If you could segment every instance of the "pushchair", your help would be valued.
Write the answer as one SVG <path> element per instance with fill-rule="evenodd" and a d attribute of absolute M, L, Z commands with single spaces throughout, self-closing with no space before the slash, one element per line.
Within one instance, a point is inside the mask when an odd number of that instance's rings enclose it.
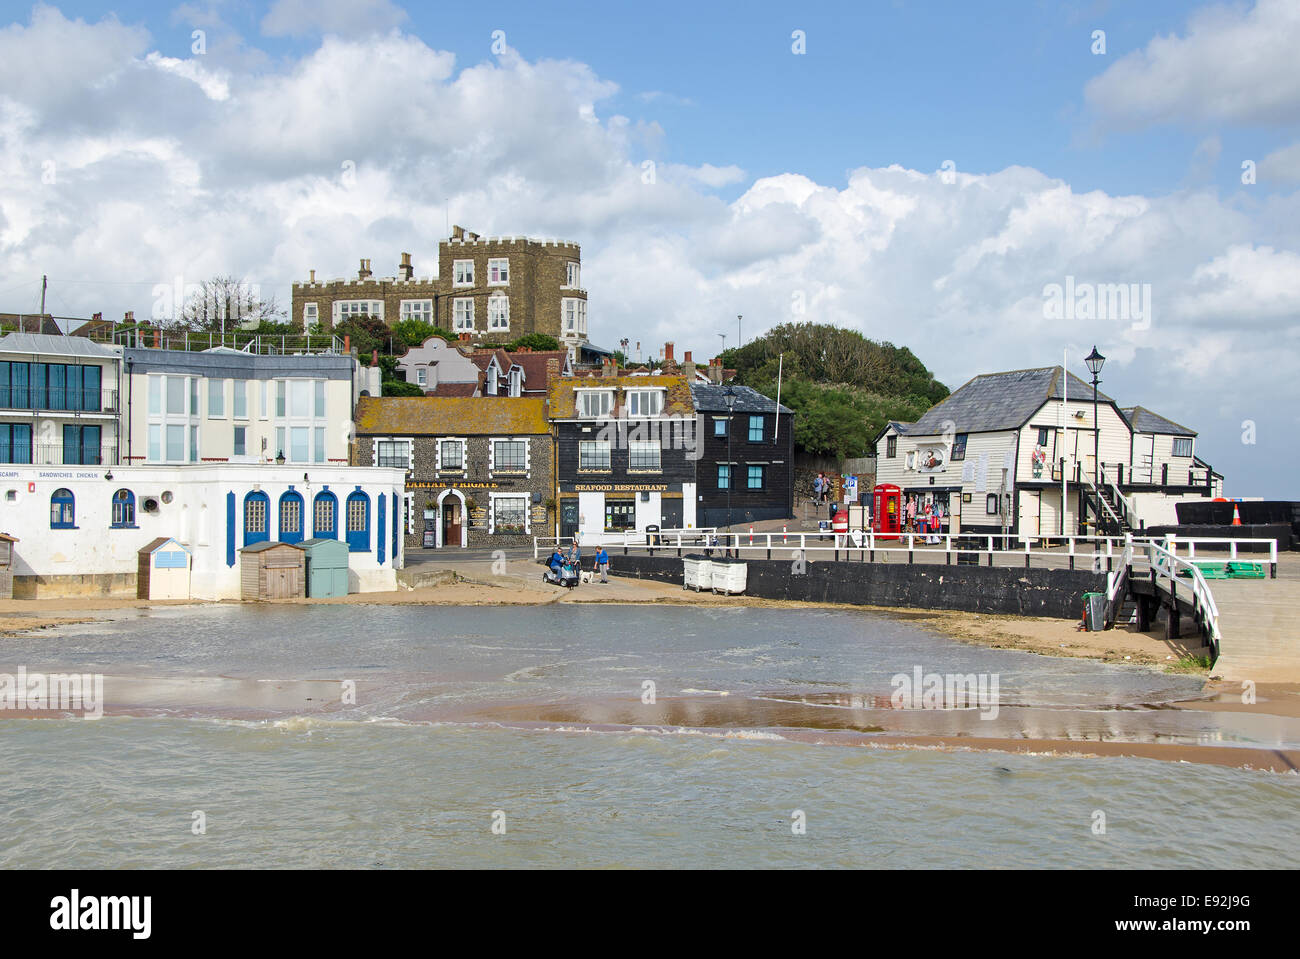
<path fill-rule="evenodd" d="M 562 564 L 558 572 L 549 565 L 545 567 L 543 574 L 543 582 L 570 588 L 576 587 L 579 582 L 579 573 L 576 565 L 567 562 Z"/>

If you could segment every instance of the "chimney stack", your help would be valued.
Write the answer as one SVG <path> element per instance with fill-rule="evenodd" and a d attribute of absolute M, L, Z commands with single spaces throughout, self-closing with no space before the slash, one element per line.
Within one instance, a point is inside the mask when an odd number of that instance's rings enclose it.
<path fill-rule="evenodd" d="M 674 360 L 674 344 L 670 341 L 665 343 L 664 352 L 664 358 L 665 364 Z"/>
<path fill-rule="evenodd" d="M 373 274 L 370 268 L 370 260 L 365 258 L 360 260 L 360 267 L 358 273 L 358 280 L 364 280 L 368 278 Z"/>
<path fill-rule="evenodd" d="M 708 374 L 710 382 L 715 385 L 721 385 L 723 377 L 722 362 L 720 358 L 714 358 L 710 360 Z"/>
<path fill-rule="evenodd" d="M 134 316 L 134 312 L 129 310 L 125 312 L 124 317 L 124 323 L 129 325 L 135 323 Z"/>
<path fill-rule="evenodd" d="M 316 282 L 315 277 L 315 269 L 311 269 L 309 272 L 309 278 L 310 276 L 309 282 L 313 284 Z"/>
<path fill-rule="evenodd" d="M 95 322 L 102 322 L 103 317 L 101 312 L 97 312 L 93 314 L 92 319 Z"/>
<path fill-rule="evenodd" d="M 413 267 L 411 261 L 411 254 L 405 252 L 401 254 L 401 262 L 399 268 L 399 272 L 404 280 L 411 280 L 413 277 Z"/>
<path fill-rule="evenodd" d="M 687 376 L 689 381 L 693 381 L 695 377 L 695 365 L 692 359 L 692 352 L 687 350 L 684 354 L 684 360 L 682 364 L 682 371 Z"/>
<path fill-rule="evenodd" d="M 451 232 L 451 239 L 463 240 L 465 231 L 460 225 L 453 225 Z"/>

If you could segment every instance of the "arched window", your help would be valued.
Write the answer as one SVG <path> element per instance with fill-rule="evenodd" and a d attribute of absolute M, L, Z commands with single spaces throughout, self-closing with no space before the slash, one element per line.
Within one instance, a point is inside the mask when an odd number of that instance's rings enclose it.
<path fill-rule="evenodd" d="M 337 511 L 337 499 L 334 494 L 328 491 L 322 491 L 315 496 L 313 506 L 313 532 L 314 537 L 338 539 Z"/>
<path fill-rule="evenodd" d="M 279 502 L 279 538 L 281 542 L 296 543 L 300 542 L 304 539 L 303 530 L 303 508 L 304 504 L 302 496 L 295 491 L 291 490 L 281 495 Z"/>
<path fill-rule="evenodd" d="M 50 520 L 51 528 L 75 528 L 75 503 L 73 493 L 68 488 L 59 488 L 51 495 Z"/>
<path fill-rule="evenodd" d="M 112 528 L 136 528 L 135 513 L 135 496 L 129 489 L 120 489 L 113 494 L 112 501 Z"/>
<path fill-rule="evenodd" d="M 347 497 L 346 504 L 346 540 L 350 551 L 359 552 L 369 551 L 370 547 L 370 508 L 369 497 L 358 489 Z"/>
<path fill-rule="evenodd" d="M 250 545 L 269 540 L 268 518 L 269 506 L 269 498 L 266 493 L 258 491 L 247 494 L 244 501 L 244 546 Z"/>

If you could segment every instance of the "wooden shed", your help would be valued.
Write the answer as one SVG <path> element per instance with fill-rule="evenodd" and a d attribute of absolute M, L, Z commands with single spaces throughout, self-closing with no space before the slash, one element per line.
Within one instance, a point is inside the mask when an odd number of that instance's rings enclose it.
<path fill-rule="evenodd" d="M 306 555 L 306 577 L 307 597 L 327 597 L 346 596 L 349 591 L 348 567 L 349 549 L 346 542 L 331 538 L 314 538 L 301 543 Z"/>
<path fill-rule="evenodd" d="M 192 555 L 189 549 L 172 537 L 158 537 L 138 551 L 137 584 L 137 598 L 153 600 L 190 599 Z"/>
<path fill-rule="evenodd" d="M 245 600 L 266 600 L 305 597 L 305 552 L 301 545 L 275 541 L 264 541 L 241 548 L 241 598 Z"/>
<path fill-rule="evenodd" d="M 13 575 L 13 544 L 17 543 L 18 539 L 5 533 L 0 533 L 0 599 L 12 599 Z"/>

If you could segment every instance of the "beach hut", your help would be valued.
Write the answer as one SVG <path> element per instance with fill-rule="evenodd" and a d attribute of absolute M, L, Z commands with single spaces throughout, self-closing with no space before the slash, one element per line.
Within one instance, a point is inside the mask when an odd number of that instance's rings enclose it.
<path fill-rule="evenodd" d="M 346 542 L 330 538 L 314 538 L 301 543 L 305 552 L 307 596 L 315 598 L 345 596 L 349 593 L 348 565 L 349 549 Z"/>
<path fill-rule="evenodd" d="M 137 551 L 138 560 L 137 575 L 137 598 L 151 600 L 190 599 L 192 555 L 189 549 L 171 537 L 158 537 Z"/>
<path fill-rule="evenodd" d="M 13 545 L 19 540 L 5 533 L 0 533 L 0 599 L 12 599 L 13 573 Z"/>
<path fill-rule="evenodd" d="M 264 541 L 247 546 L 240 550 L 241 598 L 245 600 L 267 600 L 305 597 L 305 551 L 301 545 L 276 541 Z"/>

